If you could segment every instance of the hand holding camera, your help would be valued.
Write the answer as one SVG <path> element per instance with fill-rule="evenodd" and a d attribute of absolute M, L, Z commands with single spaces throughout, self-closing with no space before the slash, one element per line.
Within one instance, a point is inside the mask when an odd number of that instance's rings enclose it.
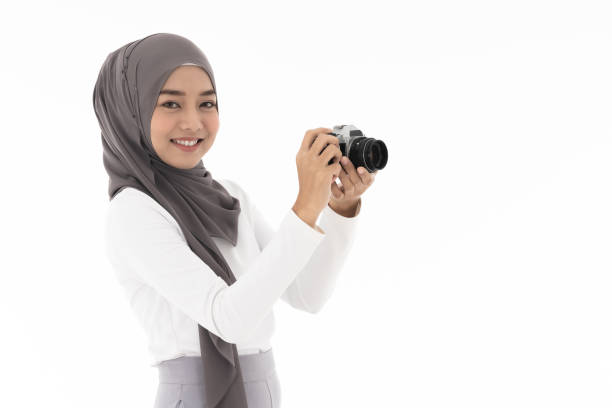
<path fill-rule="evenodd" d="M 296 161 L 299 183 L 299 193 L 293 208 L 294 212 L 308 224 L 314 228 L 319 214 L 328 203 L 331 195 L 331 184 L 340 173 L 341 169 L 340 160 L 342 156 L 338 138 L 329 134 L 333 130 L 328 128 L 317 128 L 306 132 L 299 150 L 296 156 Z"/>
<path fill-rule="evenodd" d="M 329 203 L 336 212 L 349 214 L 349 209 L 354 208 L 363 192 L 371 186 L 378 171 L 386 166 L 388 158 L 388 152 L 385 144 L 382 140 L 366 137 L 361 130 L 352 125 L 340 125 L 333 128 L 317 128 L 306 132 L 296 159 L 300 187 L 298 197 L 293 207 L 294 212 L 303 220 L 314 228 L 317 219 L 320 213 Z M 334 186 L 336 178 L 340 178 L 342 187 Z M 360 174 L 357 169 L 365 171 Z M 343 157 L 346 163 L 340 162 Z"/>

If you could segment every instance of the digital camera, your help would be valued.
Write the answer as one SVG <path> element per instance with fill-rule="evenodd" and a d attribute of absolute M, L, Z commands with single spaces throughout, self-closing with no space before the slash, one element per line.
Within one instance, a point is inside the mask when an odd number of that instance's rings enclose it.
<path fill-rule="evenodd" d="M 352 125 L 341 125 L 333 127 L 334 132 L 328 134 L 336 136 L 339 140 L 339 146 L 343 156 L 347 156 L 356 169 L 363 166 L 369 173 L 382 169 L 386 166 L 388 158 L 388 153 L 385 143 L 381 140 L 366 137 L 361 130 Z M 331 159 L 327 164 L 333 164 Z"/>

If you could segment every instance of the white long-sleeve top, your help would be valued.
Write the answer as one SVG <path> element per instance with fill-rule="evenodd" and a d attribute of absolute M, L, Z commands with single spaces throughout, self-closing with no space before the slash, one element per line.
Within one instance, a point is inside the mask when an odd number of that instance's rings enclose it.
<path fill-rule="evenodd" d="M 230 343 L 236 344 L 239 355 L 268 351 L 272 347 L 270 340 L 275 330 L 273 307 L 279 297 L 293 308 L 316 314 L 331 296 L 339 273 L 352 245 L 361 205 L 360 201 L 354 217 L 343 217 L 327 206 L 321 213 L 316 230 L 306 223 L 290 208 L 275 231 L 243 189 L 229 179 L 216 180 L 241 202 L 236 246 L 220 238 L 212 237 L 236 277 L 236 282 L 229 286 L 191 250 L 178 223 L 170 213 L 151 197 L 135 188 L 126 187 L 109 202 L 105 235 L 106 253 L 139 323 L 146 333 L 152 367 L 165 360 L 185 356 L 200 356 L 198 324 Z"/>

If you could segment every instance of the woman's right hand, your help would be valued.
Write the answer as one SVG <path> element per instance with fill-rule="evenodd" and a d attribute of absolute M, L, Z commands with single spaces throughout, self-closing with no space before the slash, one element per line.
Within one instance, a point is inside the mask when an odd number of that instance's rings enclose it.
<path fill-rule="evenodd" d="M 299 192 L 293 209 L 299 217 L 314 228 L 316 220 L 323 209 L 327 206 L 331 196 L 331 185 L 339 175 L 342 170 L 340 162 L 342 155 L 337 136 L 326 134 L 334 131 L 328 128 L 316 128 L 306 132 L 299 150 L 296 156 L 296 161 L 299 183 Z M 327 164 L 333 159 L 333 164 Z"/>

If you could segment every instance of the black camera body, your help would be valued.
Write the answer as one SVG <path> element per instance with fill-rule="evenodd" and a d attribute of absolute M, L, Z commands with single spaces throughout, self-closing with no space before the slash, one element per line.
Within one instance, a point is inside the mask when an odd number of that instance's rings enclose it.
<path fill-rule="evenodd" d="M 352 125 L 333 126 L 334 133 L 327 133 L 336 136 L 339 140 L 339 146 L 343 156 L 347 156 L 355 168 L 364 167 L 370 173 L 382 169 L 386 166 L 388 158 L 388 152 L 385 143 L 381 140 L 366 137 L 361 130 Z M 333 160 L 327 164 L 332 164 Z"/>

